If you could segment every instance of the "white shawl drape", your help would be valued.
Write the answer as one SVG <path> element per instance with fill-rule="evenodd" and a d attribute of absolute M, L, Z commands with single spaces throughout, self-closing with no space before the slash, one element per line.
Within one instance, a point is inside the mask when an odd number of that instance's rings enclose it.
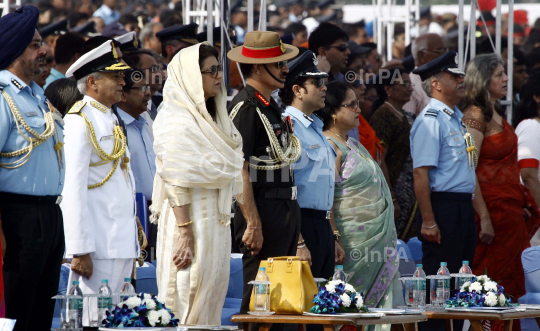
<path fill-rule="evenodd" d="M 242 140 L 241 136 L 228 116 L 226 105 L 226 96 L 224 84 L 222 79 L 220 93 L 214 98 L 217 110 L 215 123 L 206 108 L 201 75 L 198 62 L 200 43 L 182 50 L 174 57 L 168 67 L 168 78 L 165 84 L 163 94 L 164 98 L 153 126 L 154 134 L 154 149 L 158 171 L 154 181 L 151 211 L 153 215 L 152 222 L 157 222 L 157 217 L 163 206 L 166 196 L 165 185 L 192 188 L 219 189 L 219 197 L 218 202 L 220 222 L 225 225 L 229 225 L 231 205 L 234 196 L 241 200 L 242 188 L 241 172 L 243 165 Z M 208 42 L 202 43 L 211 46 Z"/>

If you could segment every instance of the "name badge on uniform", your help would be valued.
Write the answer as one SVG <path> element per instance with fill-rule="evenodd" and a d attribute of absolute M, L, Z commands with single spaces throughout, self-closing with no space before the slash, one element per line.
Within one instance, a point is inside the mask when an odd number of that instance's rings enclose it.
<path fill-rule="evenodd" d="M 32 117 L 37 116 L 37 112 L 33 111 L 29 111 L 31 112 L 27 112 L 25 113 L 27 117 Z"/>
<path fill-rule="evenodd" d="M 102 136 L 100 139 L 100 141 L 113 140 L 114 140 L 114 135 L 110 135 L 108 136 Z"/>
<path fill-rule="evenodd" d="M 316 149 L 320 148 L 320 145 L 318 144 L 313 144 L 315 145 L 310 145 L 309 148 L 312 149 Z"/>
<path fill-rule="evenodd" d="M 458 131 L 452 131 L 454 132 L 450 132 L 449 135 L 452 136 L 459 134 L 458 133 Z"/>

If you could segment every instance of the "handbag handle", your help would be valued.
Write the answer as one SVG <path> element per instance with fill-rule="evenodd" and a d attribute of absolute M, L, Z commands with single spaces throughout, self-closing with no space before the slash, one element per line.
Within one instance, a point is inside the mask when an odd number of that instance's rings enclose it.
<path fill-rule="evenodd" d="M 286 269 L 286 273 L 292 273 L 292 270 L 293 262 L 296 261 L 300 262 L 300 258 L 296 256 L 286 256 L 282 257 L 268 258 L 267 262 L 267 266 L 266 270 L 268 274 L 273 272 L 274 260 L 279 261 L 287 260 L 285 261 L 287 262 Z"/>

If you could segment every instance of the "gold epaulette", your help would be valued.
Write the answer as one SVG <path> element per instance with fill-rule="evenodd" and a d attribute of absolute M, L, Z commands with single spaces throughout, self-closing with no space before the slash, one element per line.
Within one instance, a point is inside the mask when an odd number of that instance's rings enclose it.
<path fill-rule="evenodd" d="M 82 108 L 86 105 L 86 101 L 77 101 L 71 108 L 68 113 L 69 114 L 77 114 L 81 112 Z"/>

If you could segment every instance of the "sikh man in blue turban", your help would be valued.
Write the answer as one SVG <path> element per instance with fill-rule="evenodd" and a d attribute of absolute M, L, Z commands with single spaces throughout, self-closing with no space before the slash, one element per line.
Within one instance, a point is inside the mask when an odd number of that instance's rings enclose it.
<path fill-rule="evenodd" d="M 16 319 L 15 331 L 50 331 L 55 302 L 50 298 L 57 293 L 65 245 L 62 213 L 59 205 L 61 201 L 65 170 L 63 144 L 63 121 L 60 114 L 47 100 L 42 89 L 33 80 L 36 75 L 42 73 L 45 63 L 45 51 L 42 38 L 36 29 L 39 13 L 38 8 L 28 5 L 0 18 L 0 43 L 2 50 L 0 58 L 0 205 L 2 228 L 6 241 L 6 250 L 3 270 L 5 291 L 6 318 Z"/>

